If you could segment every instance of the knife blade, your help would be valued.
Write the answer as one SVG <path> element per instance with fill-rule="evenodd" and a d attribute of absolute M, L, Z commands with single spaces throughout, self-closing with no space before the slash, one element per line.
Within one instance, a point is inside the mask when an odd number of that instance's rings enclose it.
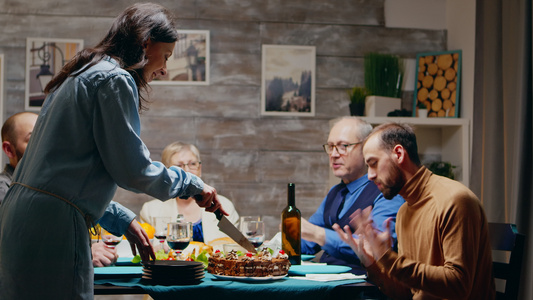
<path fill-rule="evenodd" d="M 220 230 L 226 234 L 241 246 L 247 250 L 253 253 L 257 252 L 255 248 L 251 242 L 240 232 L 240 230 L 235 227 L 222 213 L 217 209 L 214 213 L 219 221 L 218 226 Z"/>

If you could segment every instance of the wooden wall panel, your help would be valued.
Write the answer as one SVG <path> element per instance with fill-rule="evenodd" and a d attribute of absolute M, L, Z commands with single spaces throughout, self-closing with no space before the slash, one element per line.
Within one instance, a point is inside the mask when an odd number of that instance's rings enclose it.
<path fill-rule="evenodd" d="M 157 2 L 169 7 L 178 17 L 179 29 L 210 29 L 211 47 L 211 82 L 208 86 L 152 85 L 150 109 L 141 115 L 142 137 L 150 151 L 153 160 L 159 160 L 163 149 L 167 144 L 177 140 L 194 143 L 201 149 L 203 164 L 203 178 L 222 194 L 233 200 L 241 215 L 262 213 L 272 235 L 278 231 L 281 210 L 286 206 L 287 182 L 296 182 L 296 201 L 304 217 L 309 217 L 320 204 L 328 190 L 328 160 L 321 147 L 327 138 L 330 119 L 340 116 L 349 115 L 347 89 L 364 83 L 363 56 L 370 51 L 379 51 L 412 58 L 419 52 L 446 50 L 446 32 L 441 30 L 427 30 L 392 28 L 384 27 L 383 0 L 214 0 L 210 1 L 166 0 Z M 25 67 L 25 46 L 27 37 L 41 37 L 83 39 L 86 47 L 95 45 L 107 31 L 115 16 L 134 1 L 119 0 L 115 1 L 99 0 L 89 2 L 78 0 L 40 1 L 26 0 L 12 1 L 0 0 L 0 52 L 5 54 L 5 82 L 4 118 L 24 109 Z M 261 44 L 316 45 L 316 117 L 280 117 L 260 115 L 261 87 Z M 119 189 L 114 199 L 138 213 L 143 203 L 152 197 Z"/>
<path fill-rule="evenodd" d="M 263 23 L 261 30 L 262 44 L 313 45 L 317 47 L 317 56 L 327 55 L 332 56 L 363 57 L 365 53 L 372 51 L 382 52 L 400 55 L 404 57 L 416 57 L 416 53 L 420 51 L 434 51 L 441 48 L 446 38 L 445 31 L 405 29 L 395 29 L 382 27 L 309 24 L 293 23 Z"/>
<path fill-rule="evenodd" d="M 304 153 L 300 152 L 284 151 L 266 151 L 262 152 L 258 168 L 261 172 L 263 181 L 268 182 L 276 182 L 285 183 L 289 182 L 300 183 L 312 183 L 321 184 L 323 178 L 328 176 L 328 159 L 327 154 L 319 149 L 322 147 L 316 147 L 318 151 Z M 325 136 L 323 140 L 328 139 Z"/>
<path fill-rule="evenodd" d="M 214 149 L 205 151 L 201 154 L 202 164 L 202 177 L 207 183 L 217 187 L 231 182 L 250 183 L 257 183 L 261 182 L 261 171 L 258 167 L 260 154 L 258 150 L 218 150 Z"/>
<path fill-rule="evenodd" d="M 213 1 L 197 1 L 198 13 L 197 17 L 203 17 L 211 19 L 220 19 L 225 20 L 229 19 L 243 21 L 276 21 L 306 23 L 337 23 L 357 25 L 378 25 L 384 23 L 383 0 L 351 0 L 329 1 L 320 1 L 292 0 L 291 2 L 280 0 L 263 1 L 259 0 L 215 0 Z M 346 8 L 356 6 L 360 9 L 354 10 L 350 10 Z M 219 9 L 212 9 L 216 7 Z"/>
<path fill-rule="evenodd" d="M 225 85 L 254 86 L 261 86 L 261 54 L 240 54 L 231 52 L 224 54 L 212 54 L 211 58 L 212 62 L 211 67 L 211 84 L 216 85 Z"/>
<path fill-rule="evenodd" d="M 101 16 L 113 18 L 128 6 L 139 1 L 123 0 L 114 1 L 102 0 L 91 0 L 90 2 L 78 0 L 73 1 L 69 0 L 49 1 L 17 0 L 18 1 L 1 0 L 0 3 L 3 12 L 10 14 L 50 15 L 82 16 L 103 17 Z M 171 10 L 182 18 L 194 18 L 196 10 L 196 1 L 180 0 L 160 0 L 156 2 Z"/>

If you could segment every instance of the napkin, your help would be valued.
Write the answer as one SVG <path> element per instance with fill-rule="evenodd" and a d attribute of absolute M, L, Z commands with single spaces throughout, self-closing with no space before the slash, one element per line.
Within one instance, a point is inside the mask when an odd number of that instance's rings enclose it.
<path fill-rule="evenodd" d="M 274 251 L 282 249 L 282 244 L 281 242 L 282 236 L 281 232 L 278 232 L 273 238 L 269 240 L 264 242 L 262 246 L 263 247 L 267 247 L 273 249 Z"/>
<path fill-rule="evenodd" d="M 353 280 L 357 279 L 364 280 L 366 279 L 366 275 L 357 275 L 350 273 L 342 273 L 338 274 L 306 274 L 305 277 L 301 276 L 291 276 L 290 278 L 305 280 L 309 280 L 327 282 L 325 281 L 347 280 Z"/>

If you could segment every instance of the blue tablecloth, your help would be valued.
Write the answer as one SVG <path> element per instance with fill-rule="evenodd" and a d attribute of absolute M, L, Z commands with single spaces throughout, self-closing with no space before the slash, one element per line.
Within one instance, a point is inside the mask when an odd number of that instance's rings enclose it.
<path fill-rule="evenodd" d="M 246 282 L 236 281 L 221 280 L 210 274 L 206 273 L 204 278 L 200 284 L 196 285 L 168 286 L 142 284 L 140 278 L 122 279 L 99 279 L 95 280 L 95 284 L 109 284 L 117 286 L 132 287 L 139 287 L 155 299 L 206 299 L 210 298 L 218 300 L 230 299 L 231 300 L 249 298 L 255 300 L 266 299 L 270 300 L 327 299 L 334 288 L 339 285 L 363 282 L 365 280 L 347 280 L 323 282 L 295 279 L 287 277 L 278 280 Z"/>

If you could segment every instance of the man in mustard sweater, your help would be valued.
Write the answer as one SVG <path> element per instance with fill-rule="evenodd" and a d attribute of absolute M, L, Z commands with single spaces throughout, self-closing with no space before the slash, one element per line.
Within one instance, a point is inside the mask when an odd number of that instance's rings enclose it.
<path fill-rule="evenodd" d="M 391 249 L 391 241 L 390 226 L 386 225 L 387 230 L 380 232 L 373 226 L 369 211 L 356 211 L 352 217 L 352 224 L 360 238 L 353 239 L 349 225 L 344 227 L 344 231 L 336 224 L 334 228 L 344 241 L 350 245 L 367 269 L 369 280 L 375 283 L 388 296 L 393 299 L 495 299 L 494 281 L 492 277 L 492 259 L 487 220 L 482 205 L 478 199 L 467 187 L 456 181 L 434 174 L 422 165 L 418 156 L 416 137 L 412 128 L 406 125 L 394 123 L 388 123 L 376 127 L 364 142 L 363 152 L 368 168 L 368 177 L 378 186 L 387 200 L 399 194 L 407 201 L 398 212 L 396 222 L 396 229 L 398 244 L 398 254 Z"/>

